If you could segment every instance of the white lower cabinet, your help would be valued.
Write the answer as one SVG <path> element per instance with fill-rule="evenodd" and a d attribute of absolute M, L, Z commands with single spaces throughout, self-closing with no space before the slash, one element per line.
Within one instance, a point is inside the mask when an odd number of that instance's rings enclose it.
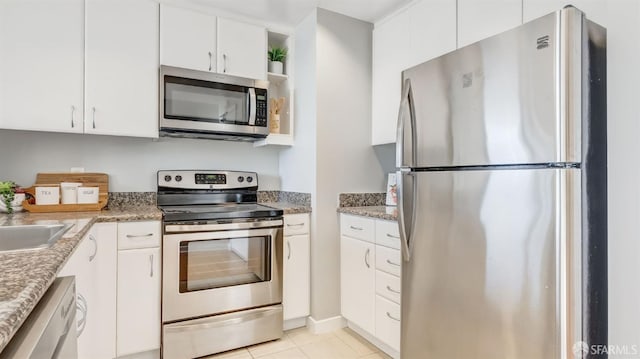
<path fill-rule="evenodd" d="M 75 251 L 57 276 L 76 276 L 78 342 L 78 358 L 85 359 L 115 358 L 116 322 L 115 318 L 116 308 L 115 298 L 116 292 L 116 239 L 117 223 L 100 223 L 94 225 L 77 247 Z"/>
<path fill-rule="evenodd" d="M 159 357 L 160 339 L 160 280 L 161 276 L 160 239 L 161 230 L 159 221 L 147 221 L 149 222 L 99 223 L 93 225 L 86 236 L 81 240 L 74 252 L 57 276 L 75 276 L 77 300 L 78 359 L 110 359 L 136 353 L 152 353 L 147 357 Z M 156 355 L 152 351 L 158 351 Z"/>
<path fill-rule="evenodd" d="M 158 349 L 160 345 L 160 283 L 161 273 L 160 248 L 145 248 L 141 249 L 120 250 L 118 254 L 117 311 L 117 355 L 121 356 Z"/>
<path fill-rule="evenodd" d="M 398 357 L 400 349 L 401 314 L 400 309 L 401 287 L 401 257 L 398 227 L 396 222 L 374 219 L 342 214 L 341 219 L 341 307 L 342 315 L 356 332 L 364 331 L 363 335 L 382 350 L 393 357 Z"/>
<path fill-rule="evenodd" d="M 341 236 L 341 253 L 340 257 L 341 271 L 341 308 L 342 316 L 362 329 L 370 333 L 375 333 L 375 324 L 374 320 L 375 306 L 374 298 L 375 292 L 375 244 L 366 241 L 352 238 L 345 236 Z"/>
<path fill-rule="evenodd" d="M 156 350 L 160 349 L 161 323 L 161 291 L 161 266 L 160 239 L 161 229 L 160 222 L 154 221 L 132 222 L 124 223 L 118 227 L 118 240 L 117 313 L 117 330 L 116 349 L 118 357 L 138 353 Z"/>
<path fill-rule="evenodd" d="M 310 251 L 309 218 L 309 214 L 294 214 L 285 216 L 283 253 L 283 320 L 288 320 L 307 317 L 310 312 Z"/>

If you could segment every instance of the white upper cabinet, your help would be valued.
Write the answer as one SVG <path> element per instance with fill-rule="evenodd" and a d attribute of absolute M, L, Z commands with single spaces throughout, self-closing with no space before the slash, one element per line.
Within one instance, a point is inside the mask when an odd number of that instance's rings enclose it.
<path fill-rule="evenodd" d="M 571 1 L 563 0 L 523 0 L 523 18 L 524 22 L 527 22 L 550 13 L 561 9 L 567 5 L 572 5 L 584 12 L 586 14 L 587 18 L 603 26 L 607 26 L 606 17 L 607 9 L 606 11 L 607 1 L 605 0 L 575 0 Z"/>
<path fill-rule="evenodd" d="M 160 9 L 160 64 L 204 71 L 216 71 L 216 17 L 211 15 L 161 4 Z"/>
<path fill-rule="evenodd" d="M 401 73 L 410 63 L 409 12 L 405 10 L 394 17 L 379 25 L 376 25 L 373 31 L 373 57 L 372 102 L 373 106 L 372 115 L 372 144 L 375 145 L 395 142 L 397 117 L 401 93 Z"/>
<path fill-rule="evenodd" d="M 159 4 L 151 0 L 86 0 L 85 103 L 85 133 L 142 137 L 158 137 L 158 114 L 159 18 Z"/>
<path fill-rule="evenodd" d="M 458 0 L 458 47 L 462 47 L 497 34 L 515 27 L 522 24 L 522 0 Z"/>
<path fill-rule="evenodd" d="M 217 72 L 254 79 L 266 79 L 267 55 L 267 37 L 266 28 L 259 26 L 245 23 L 223 18 L 218 18 L 217 25 Z"/>
<path fill-rule="evenodd" d="M 68 132 L 83 132 L 83 79 L 84 21 L 83 0 L 56 0 L 42 1 L 4 0 L 0 3 L 0 128 L 11 129 Z"/>
<path fill-rule="evenodd" d="M 372 145 L 395 143 L 398 111 L 400 101 L 401 83 L 401 72 L 408 68 L 456 49 L 456 0 L 424 0 L 414 4 L 408 8 L 376 25 L 373 34 L 373 42 L 372 127 Z"/>

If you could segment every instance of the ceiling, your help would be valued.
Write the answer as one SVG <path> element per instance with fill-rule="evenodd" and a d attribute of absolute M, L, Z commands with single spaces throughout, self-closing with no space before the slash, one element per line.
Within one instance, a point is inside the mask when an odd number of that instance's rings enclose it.
<path fill-rule="evenodd" d="M 372 23 L 378 20 L 411 1 L 412 0 L 193 0 L 192 2 L 216 8 L 248 17 L 292 27 L 296 25 L 316 7 L 322 8 Z"/>

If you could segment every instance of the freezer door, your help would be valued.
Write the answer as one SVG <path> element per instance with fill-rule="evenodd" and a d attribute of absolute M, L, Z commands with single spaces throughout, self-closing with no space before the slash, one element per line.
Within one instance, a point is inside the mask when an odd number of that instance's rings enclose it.
<path fill-rule="evenodd" d="M 567 162 L 580 162 L 581 154 L 580 146 L 582 106 L 582 13 L 574 8 L 567 8 L 501 34 L 468 46 L 404 71 L 403 80 L 405 87 L 399 114 L 398 149 L 415 149 L 415 155 L 403 154 L 404 163 L 397 162 L 398 167 L 430 167 Z M 409 158 L 414 158 L 415 163 L 407 164 Z M 411 91 L 406 91 L 409 82 Z"/>
<path fill-rule="evenodd" d="M 521 169 L 520 170 L 411 172 L 402 176 L 412 176 L 416 184 L 414 218 L 404 221 L 411 224 L 408 259 L 403 260 L 402 274 L 401 353 L 403 358 L 546 359 L 573 358 L 572 349 L 581 338 L 580 205 L 580 169 Z"/>

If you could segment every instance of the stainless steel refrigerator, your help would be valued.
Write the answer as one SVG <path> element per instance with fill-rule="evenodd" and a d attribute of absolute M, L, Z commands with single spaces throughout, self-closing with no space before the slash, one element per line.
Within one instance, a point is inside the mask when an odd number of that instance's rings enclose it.
<path fill-rule="evenodd" d="M 436 359 L 542 359 L 592 357 L 591 345 L 607 344 L 606 38 L 606 29 L 586 19 L 584 13 L 570 6 L 514 29 L 460 49 L 404 71 L 397 144 L 398 213 L 403 255 L 402 280 L 401 357 Z"/>

